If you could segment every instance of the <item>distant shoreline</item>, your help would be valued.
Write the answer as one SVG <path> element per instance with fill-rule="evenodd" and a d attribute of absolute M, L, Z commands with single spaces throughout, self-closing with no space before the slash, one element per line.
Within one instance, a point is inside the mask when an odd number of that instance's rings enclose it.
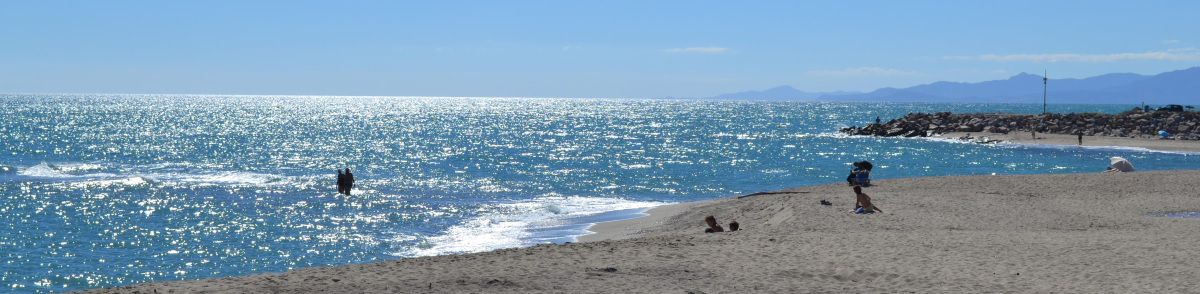
<path fill-rule="evenodd" d="M 1188 111 L 1161 111 L 1145 112 L 1139 107 L 1116 114 L 1087 113 L 1000 114 L 990 113 L 965 113 L 937 112 L 933 113 L 911 112 L 903 116 L 884 123 L 877 118 L 875 123 L 838 129 L 844 134 L 886 137 L 927 137 L 950 133 L 990 133 L 994 134 L 1029 133 L 1031 140 L 1038 140 L 1033 134 L 1055 134 L 1073 136 L 1077 139 L 1079 135 L 1088 136 L 1122 138 L 1158 138 L 1163 135 L 1169 135 L 1170 140 L 1200 141 L 1200 113 Z M 1130 141 L 1112 140 L 1111 145 L 1131 144 L 1163 148 L 1158 144 Z M 1013 135 L 1012 140 L 1021 140 L 1020 135 Z M 1173 146 L 1169 146 L 1165 148 L 1180 148 Z"/>
<path fill-rule="evenodd" d="M 1051 134 L 1037 133 L 1035 139 L 1030 132 L 1011 132 L 1006 134 L 985 132 L 952 132 L 929 137 L 933 138 L 956 139 L 969 134 L 975 138 L 988 137 L 993 140 L 998 140 L 1009 143 L 1026 144 L 1042 144 L 1066 146 L 1103 147 L 1131 147 L 1162 151 L 1174 151 L 1194 153 L 1200 153 L 1200 141 L 1184 140 L 1172 140 L 1141 138 L 1133 138 L 1102 136 L 1083 136 L 1082 144 L 1079 144 L 1078 135 Z"/>

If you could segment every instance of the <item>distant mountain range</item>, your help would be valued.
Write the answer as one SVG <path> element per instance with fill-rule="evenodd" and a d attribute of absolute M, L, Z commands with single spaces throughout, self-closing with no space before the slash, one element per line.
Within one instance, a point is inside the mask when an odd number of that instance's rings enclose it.
<path fill-rule="evenodd" d="M 711 98 L 749 100 L 850 101 L 907 102 L 984 102 L 1041 103 L 1043 98 L 1042 75 L 1022 73 L 1005 80 L 995 80 L 976 83 L 938 82 L 906 88 L 882 88 L 868 93 L 854 92 L 835 92 L 817 93 L 800 91 L 787 85 L 762 91 L 752 91 L 718 95 Z M 1144 102 L 1150 104 L 1195 104 L 1200 101 L 1200 66 L 1187 69 L 1167 72 L 1149 76 L 1129 73 L 1113 73 L 1081 79 L 1049 79 L 1047 99 L 1052 103 L 1060 104 L 1065 103 L 1138 104 Z"/>

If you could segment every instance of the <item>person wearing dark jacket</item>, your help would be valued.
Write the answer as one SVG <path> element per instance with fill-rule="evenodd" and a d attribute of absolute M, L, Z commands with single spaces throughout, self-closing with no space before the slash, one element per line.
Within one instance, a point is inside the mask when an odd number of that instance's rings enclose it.
<path fill-rule="evenodd" d="M 856 184 L 856 178 L 858 177 L 858 173 L 865 172 L 869 173 L 873 167 L 871 163 L 865 160 L 860 162 L 855 162 L 852 164 L 854 168 L 853 169 L 846 179 L 848 184 L 852 186 Z"/>
<path fill-rule="evenodd" d="M 345 189 L 345 193 L 343 194 L 350 195 L 351 195 L 351 191 L 353 188 L 355 180 L 353 174 L 351 173 L 349 168 L 346 168 L 345 171 L 346 184 Z"/>
<path fill-rule="evenodd" d="M 337 170 L 337 182 L 336 180 L 338 192 L 340 194 L 346 194 L 346 178 L 345 174 L 343 174 L 341 170 Z"/>

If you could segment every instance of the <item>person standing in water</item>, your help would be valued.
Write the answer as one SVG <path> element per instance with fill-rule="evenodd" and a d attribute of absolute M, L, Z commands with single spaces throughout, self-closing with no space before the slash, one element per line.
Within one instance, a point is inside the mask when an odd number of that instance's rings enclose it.
<path fill-rule="evenodd" d="M 344 174 L 346 179 L 345 184 L 345 190 L 344 194 L 347 195 L 351 195 L 351 191 L 353 188 L 355 180 L 353 174 L 351 173 L 349 168 L 346 168 Z"/>
<path fill-rule="evenodd" d="M 344 175 L 341 169 L 337 170 L 337 182 L 336 180 L 338 192 L 340 194 L 345 194 L 346 188 L 346 178 L 345 173 Z"/>

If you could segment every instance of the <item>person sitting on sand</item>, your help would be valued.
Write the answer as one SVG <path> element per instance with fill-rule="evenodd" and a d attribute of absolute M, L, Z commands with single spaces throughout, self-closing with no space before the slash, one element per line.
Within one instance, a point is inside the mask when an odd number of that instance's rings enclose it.
<path fill-rule="evenodd" d="M 849 174 L 846 179 L 848 185 L 854 185 L 854 182 L 856 174 L 861 168 L 859 162 L 855 162 L 851 164 L 853 166 L 852 170 Z"/>
<path fill-rule="evenodd" d="M 705 217 L 705 221 L 709 227 L 709 228 L 704 231 L 707 233 L 725 232 L 724 231 L 724 230 L 717 222 L 714 216 L 710 215 Z"/>
<path fill-rule="evenodd" d="M 861 185 L 864 186 L 869 186 L 869 175 L 873 166 L 869 161 L 864 160 L 860 162 L 856 162 L 852 163 L 853 169 L 847 177 L 847 181 L 849 186 Z"/>
<path fill-rule="evenodd" d="M 861 184 L 861 180 L 866 180 L 872 168 L 871 163 L 865 160 L 860 162 L 853 162 L 852 164 L 853 168 L 847 178 L 848 185 L 854 185 Z"/>
<path fill-rule="evenodd" d="M 853 190 L 856 194 L 856 198 L 855 206 L 850 212 L 861 214 L 867 214 L 871 213 L 878 212 L 882 213 L 883 211 L 874 205 L 871 200 L 870 196 L 862 192 L 861 186 L 854 186 Z"/>

